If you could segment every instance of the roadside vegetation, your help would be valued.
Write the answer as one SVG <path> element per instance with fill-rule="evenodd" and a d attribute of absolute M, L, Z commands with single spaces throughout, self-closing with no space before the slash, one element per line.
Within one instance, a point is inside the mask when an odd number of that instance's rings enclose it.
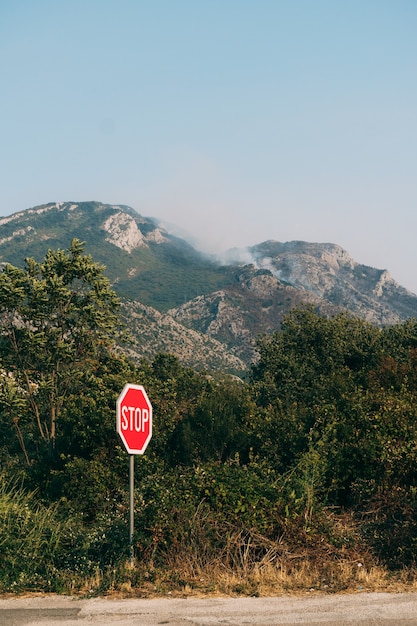
<path fill-rule="evenodd" d="M 260 595 L 299 591 L 386 590 L 417 589 L 417 319 L 382 329 L 344 314 L 325 319 L 306 306 L 288 313 L 280 332 L 259 339 L 259 358 L 245 381 L 228 376 L 210 375 L 182 367 L 174 356 L 162 353 L 149 362 L 133 363 L 116 348 L 126 330 L 119 324 L 119 302 L 102 271 L 76 239 L 67 251 L 50 251 L 41 264 L 29 259 L 22 270 L 7 264 L 0 273 L 0 592 L 46 591 L 87 594 L 116 592 L 149 595 L 157 593 L 218 593 Z M 154 408 L 153 438 L 146 451 L 135 463 L 135 563 L 130 565 L 128 538 L 128 457 L 115 431 L 115 402 L 126 381 L 144 385 Z"/>

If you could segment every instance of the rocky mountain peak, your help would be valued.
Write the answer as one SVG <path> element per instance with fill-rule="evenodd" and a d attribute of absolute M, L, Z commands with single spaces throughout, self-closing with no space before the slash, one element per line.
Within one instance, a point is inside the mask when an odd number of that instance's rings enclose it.
<path fill-rule="evenodd" d="M 130 253 L 135 248 L 146 245 L 144 237 L 133 217 L 121 211 L 119 211 L 107 217 L 102 226 L 103 228 L 108 234 L 105 240 Z"/>

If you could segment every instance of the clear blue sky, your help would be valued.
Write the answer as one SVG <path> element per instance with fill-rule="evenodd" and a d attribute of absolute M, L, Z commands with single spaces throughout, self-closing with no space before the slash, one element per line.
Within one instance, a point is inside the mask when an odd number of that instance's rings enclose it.
<path fill-rule="evenodd" d="M 399 283 L 417 293 L 417 0 L 0 0 L 0 215 L 7 215 L 45 202 L 94 200 L 132 206 L 145 216 L 158 217 L 186 228 L 212 251 L 227 247 L 250 245 L 267 239 L 333 242 L 345 248 L 356 261 L 388 270 Z"/>

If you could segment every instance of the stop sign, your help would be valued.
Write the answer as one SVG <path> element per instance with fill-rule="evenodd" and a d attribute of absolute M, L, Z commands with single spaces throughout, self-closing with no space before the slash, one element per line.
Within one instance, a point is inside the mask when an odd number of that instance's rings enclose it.
<path fill-rule="evenodd" d="M 116 429 L 120 436 L 129 454 L 143 454 L 152 436 L 152 406 L 143 386 L 131 384 L 126 384 L 117 400 L 116 411 Z"/>

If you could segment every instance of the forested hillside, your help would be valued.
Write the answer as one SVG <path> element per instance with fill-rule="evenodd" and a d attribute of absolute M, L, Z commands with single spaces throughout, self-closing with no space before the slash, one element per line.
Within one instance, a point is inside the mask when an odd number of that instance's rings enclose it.
<path fill-rule="evenodd" d="M 162 353 L 150 361 L 132 362 L 119 345 L 129 346 L 129 336 L 119 323 L 119 301 L 100 267 L 75 239 L 68 250 L 51 250 L 41 262 L 28 260 L 22 269 L 7 264 L 0 273 L 0 431 L 1 435 L 0 546 L 0 591 L 41 590 L 90 593 L 117 590 L 142 593 L 201 590 L 257 595 L 294 589 L 388 588 L 392 583 L 412 584 L 415 579 L 417 519 L 417 321 L 413 319 L 383 329 L 343 312 L 327 319 L 308 307 L 299 307 L 287 313 L 280 331 L 258 339 L 259 358 L 246 379 L 198 372 L 181 365 L 176 357 Z M 135 565 L 129 568 L 128 523 L 128 457 L 115 431 L 115 401 L 126 382 L 144 385 L 154 408 L 153 437 L 144 456 L 137 459 L 135 481 Z"/>

